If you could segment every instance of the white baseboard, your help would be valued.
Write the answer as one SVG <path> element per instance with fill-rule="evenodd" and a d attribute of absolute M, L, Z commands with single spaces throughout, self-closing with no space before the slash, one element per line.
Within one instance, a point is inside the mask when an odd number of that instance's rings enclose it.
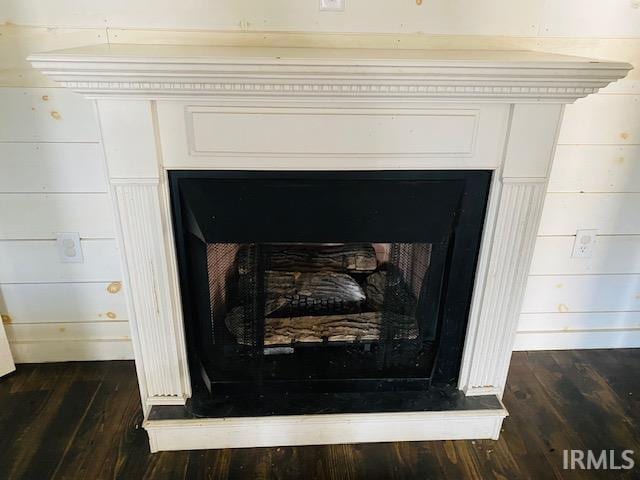
<path fill-rule="evenodd" d="M 143 425 L 149 436 L 151 451 L 239 448 L 281 446 L 311 445 L 411 441 L 477 439 L 498 439 L 503 420 L 508 414 L 505 409 L 487 410 L 434 412 L 404 412 L 357 414 L 300 415 L 261 417 L 234 417 L 216 419 L 146 420 Z"/>
<path fill-rule="evenodd" d="M 598 330 L 543 331 L 526 331 L 517 333 L 514 347 L 514 351 L 541 350 L 599 349 L 618 348 L 640 348 L 640 329 L 600 329 Z"/>
<path fill-rule="evenodd" d="M 44 340 L 22 341 L 10 341 L 10 347 L 16 363 L 35 363 L 77 361 L 112 360 L 129 360 L 134 358 L 131 340 L 127 339 L 91 340 L 62 340 L 50 341 Z"/>

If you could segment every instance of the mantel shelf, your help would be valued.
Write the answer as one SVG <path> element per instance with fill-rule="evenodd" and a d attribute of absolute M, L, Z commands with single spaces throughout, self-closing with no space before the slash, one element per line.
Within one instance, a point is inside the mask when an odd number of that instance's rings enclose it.
<path fill-rule="evenodd" d="M 403 50 L 229 47 L 139 45 L 119 44 L 90 46 L 31 55 L 28 60 L 39 70 L 66 86 L 90 97 L 131 97 L 148 99 L 174 97 L 259 97 L 392 99 L 461 100 L 468 101 L 569 103 L 589 94 L 624 76 L 633 67 L 626 63 L 526 51 L 456 50 Z"/>

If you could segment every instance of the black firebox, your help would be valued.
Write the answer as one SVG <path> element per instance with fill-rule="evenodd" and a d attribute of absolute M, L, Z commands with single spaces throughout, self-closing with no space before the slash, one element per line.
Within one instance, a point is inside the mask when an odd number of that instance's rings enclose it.
<path fill-rule="evenodd" d="M 457 384 L 491 176 L 489 171 L 447 171 L 286 171 L 172 171 L 169 175 L 182 300 L 192 378 L 214 396 L 251 392 L 264 396 L 270 393 L 423 391 Z"/>

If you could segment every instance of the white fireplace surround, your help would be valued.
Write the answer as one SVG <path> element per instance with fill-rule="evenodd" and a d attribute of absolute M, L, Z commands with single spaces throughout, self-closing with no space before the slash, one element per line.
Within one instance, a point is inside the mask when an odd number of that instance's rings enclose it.
<path fill-rule="evenodd" d="M 30 56 L 33 66 L 73 90 L 95 99 L 119 233 L 136 364 L 145 418 L 153 405 L 182 405 L 191 395 L 167 186 L 168 169 L 298 170 L 485 169 L 494 171 L 458 387 L 468 395 L 503 394 L 523 294 L 564 104 L 587 95 L 626 75 L 632 66 L 628 64 L 522 51 L 373 50 L 125 45 L 99 45 Z M 145 420 L 152 451 L 184 449 L 442 439 L 497 438 L 507 410 L 500 410 L 256 417 L 252 418 Z"/>

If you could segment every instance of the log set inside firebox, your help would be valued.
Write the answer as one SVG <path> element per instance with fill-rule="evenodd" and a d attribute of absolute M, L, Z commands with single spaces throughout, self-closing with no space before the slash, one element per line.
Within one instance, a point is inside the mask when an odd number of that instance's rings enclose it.
<path fill-rule="evenodd" d="M 417 301 L 414 293 L 407 284 L 404 275 L 385 261 L 384 255 L 370 243 L 352 243 L 348 244 L 267 244 L 259 246 L 264 260 L 263 280 L 264 290 L 264 319 L 252 319 L 247 311 L 249 307 L 237 299 L 226 315 L 225 324 L 240 345 L 247 342 L 246 328 L 252 328 L 251 321 L 262 321 L 264 328 L 264 347 L 302 343 L 343 342 L 377 342 L 385 333 L 390 340 L 415 339 L 419 333 L 415 313 Z M 248 268 L 249 247 L 243 246 L 236 255 L 237 282 L 241 285 L 251 273 Z"/>

